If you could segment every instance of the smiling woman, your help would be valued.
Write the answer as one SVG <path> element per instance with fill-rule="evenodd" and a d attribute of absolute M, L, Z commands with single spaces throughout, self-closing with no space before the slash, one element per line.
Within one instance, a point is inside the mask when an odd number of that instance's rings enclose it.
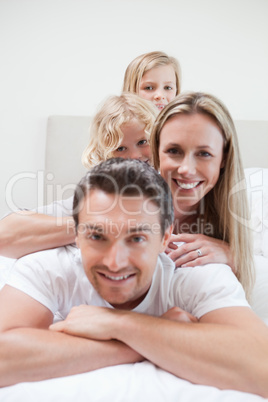
<path fill-rule="evenodd" d="M 174 243 L 170 245 L 167 251 L 172 259 L 176 262 L 176 266 L 194 266 L 215 262 L 229 264 L 243 285 L 248 297 L 254 281 L 252 247 L 248 225 L 249 217 L 246 192 L 242 186 L 244 182 L 244 173 L 241 161 L 237 137 L 233 121 L 226 107 L 214 96 L 202 93 L 186 93 L 178 96 L 158 115 L 151 138 L 155 168 L 159 169 L 161 174 L 169 184 L 172 192 L 175 215 L 173 242 L 186 242 L 181 247 L 177 247 Z"/>
<path fill-rule="evenodd" d="M 188 116 L 183 114 L 174 116 L 167 121 L 162 130 L 160 139 L 159 150 L 159 157 L 161 161 L 160 172 L 169 184 L 172 189 L 176 214 L 177 232 L 182 231 L 180 226 L 187 222 L 195 222 L 198 207 L 200 202 L 203 198 L 216 184 L 219 178 L 221 168 L 224 166 L 223 145 L 224 141 L 220 130 L 216 123 L 209 117 L 203 114 L 195 114 Z"/>

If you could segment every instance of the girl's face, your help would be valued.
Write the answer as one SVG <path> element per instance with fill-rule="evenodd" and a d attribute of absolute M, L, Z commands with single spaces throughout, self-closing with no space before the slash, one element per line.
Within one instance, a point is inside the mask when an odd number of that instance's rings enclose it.
<path fill-rule="evenodd" d="M 145 99 L 153 102 L 159 110 L 162 110 L 169 102 L 175 98 L 177 89 L 176 86 L 176 78 L 173 66 L 171 65 L 165 65 L 150 69 L 144 74 L 140 82 L 138 90 L 138 95 Z"/>
<path fill-rule="evenodd" d="M 163 126 L 160 136 L 159 154 L 160 162 L 160 173 L 169 184 L 172 191 L 174 202 L 174 206 L 177 216 L 181 213 L 188 211 L 194 211 L 199 204 L 201 199 L 214 187 L 218 180 L 221 168 L 224 166 L 223 153 L 223 137 L 219 128 L 215 122 L 207 115 L 198 114 L 188 115 L 182 114 L 171 117 Z"/>
<path fill-rule="evenodd" d="M 148 136 L 144 133 L 145 125 L 136 119 L 132 119 L 129 123 L 124 124 L 120 127 L 123 134 L 123 139 L 120 145 L 113 153 L 113 157 L 119 157 L 135 159 L 139 159 L 146 162 L 151 163 L 151 153 L 150 146 L 148 140 Z"/>

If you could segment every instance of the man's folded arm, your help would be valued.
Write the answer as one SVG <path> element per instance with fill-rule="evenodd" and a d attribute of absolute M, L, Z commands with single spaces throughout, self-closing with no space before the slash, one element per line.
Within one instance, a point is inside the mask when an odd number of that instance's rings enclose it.
<path fill-rule="evenodd" d="M 135 362 L 143 360 L 140 355 L 124 344 L 118 341 L 96 341 L 54 332 L 47 329 L 53 320 L 53 313 L 44 306 L 27 295 L 9 286 L 5 286 L 0 293 L 0 314 L 1 318 L 0 347 L 0 387 L 6 386 L 25 381 L 35 381 L 81 373 L 113 365 Z"/>
<path fill-rule="evenodd" d="M 216 310 L 203 316 L 198 323 L 182 323 L 130 312 L 122 314 L 122 317 L 114 320 L 115 327 L 111 337 L 120 340 L 128 345 L 153 363 L 179 377 L 184 378 L 194 383 L 213 386 L 223 389 L 233 389 L 258 394 L 268 398 L 268 327 L 247 307 L 229 307 Z"/>

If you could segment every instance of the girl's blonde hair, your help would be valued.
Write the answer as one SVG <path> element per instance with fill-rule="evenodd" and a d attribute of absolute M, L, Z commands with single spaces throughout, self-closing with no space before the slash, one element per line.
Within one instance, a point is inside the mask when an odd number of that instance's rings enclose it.
<path fill-rule="evenodd" d="M 249 212 L 244 173 L 240 155 L 238 140 L 235 127 L 229 111 L 221 101 L 212 95 L 203 93 L 190 92 L 178 96 L 167 105 L 161 112 L 156 120 L 154 128 L 151 137 L 151 146 L 153 154 L 153 160 L 155 168 L 159 170 L 159 148 L 161 131 L 167 120 L 176 115 L 183 114 L 191 115 L 197 113 L 204 114 L 211 117 L 218 126 L 222 134 L 224 142 L 224 152 L 223 156 L 225 164 L 220 173 L 218 181 L 214 187 L 204 198 L 202 202 L 203 213 L 202 217 L 205 223 L 209 223 L 214 230 L 213 237 L 221 239 L 229 244 L 234 260 L 236 271 L 236 276 L 243 286 L 248 298 L 255 279 L 251 235 L 249 227 Z"/>
<path fill-rule="evenodd" d="M 90 168 L 101 162 L 110 158 L 113 156 L 113 152 L 120 146 L 123 138 L 123 134 L 121 130 L 121 125 L 131 122 L 131 120 L 135 119 L 144 124 L 145 128 L 144 130 L 146 138 L 149 139 L 155 119 L 157 115 L 157 110 L 152 103 L 143 99 L 137 95 L 132 93 L 124 93 L 119 96 L 111 96 L 102 104 L 99 110 L 94 117 L 90 127 L 90 138 L 89 143 L 82 155 L 82 163 L 86 168 Z"/>
<path fill-rule="evenodd" d="M 179 62 L 173 57 L 168 56 L 165 52 L 155 51 L 154 52 L 146 53 L 139 56 L 132 61 L 128 66 L 125 72 L 124 79 L 123 87 L 123 91 L 129 91 L 134 93 L 138 93 L 141 79 L 145 73 L 153 68 L 165 65 L 171 65 L 174 69 L 176 80 L 176 95 L 180 94 L 181 86 L 180 82 L 181 80 L 181 72 Z"/>

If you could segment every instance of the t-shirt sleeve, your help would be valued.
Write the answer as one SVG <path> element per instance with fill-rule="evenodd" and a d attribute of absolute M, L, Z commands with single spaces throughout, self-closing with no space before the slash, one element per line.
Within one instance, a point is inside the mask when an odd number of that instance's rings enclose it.
<path fill-rule="evenodd" d="M 59 301 L 61 293 L 61 284 L 65 281 L 61 276 L 62 269 L 60 269 L 60 265 L 56 255 L 57 249 L 44 251 L 25 256 L 16 261 L 12 267 L 8 276 L 6 283 L 7 284 L 25 293 L 48 308 L 54 315 L 59 307 Z"/>
<path fill-rule="evenodd" d="M 67 199 L 55 201 L 53 203 L 35 208 L 35 209 L 30 210 L 26 208 L 22 208 L 17 210 L 18 211 L 12 211 L 7 213 L 0 217 L 0 221 L 1 220 L 5 218 L 11 214 L 15 212 L 15 213 L 19 211 L 32 211 L 33 213 L 37 213 L 58 217 L 65 217 L 72 216 L 73 204 L 73 197 L 70 197 Z"/>
<path fill-rule="evenodd" d="M 56 201 L 50 204 L 44 206 L 38 207 L 35 211 L 35 212 L 45 214 L 50 216 L 65 217 L 70 216 L 72 215 L 73 197 L 70 197 L 69 199 Z"/>
<path fill-rule="evenodd" d="M 246 299 L 244 290 L 229 266 L 222 264 L 210 264 L 191 268 L 179 268 L 176 273 L 179 279 L 175 280 L 176 286 L 175 292 L 177 297 L 176 304 L 192 314 L 199 319 L 202 316 L 211 311 L 221 308 L 228 307 L 243 306 L 250 307 Z"/>

